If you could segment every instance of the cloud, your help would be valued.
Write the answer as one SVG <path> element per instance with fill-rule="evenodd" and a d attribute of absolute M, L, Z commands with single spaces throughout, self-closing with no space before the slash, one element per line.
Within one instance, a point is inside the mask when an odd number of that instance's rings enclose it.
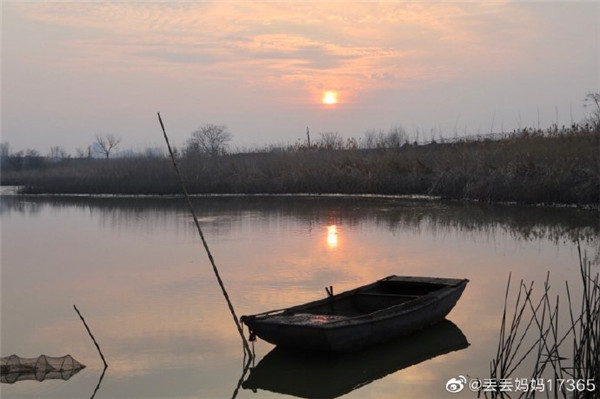
<path fill-rule="evenodd" d="M 468 57 L 477 65 L 479 57 L 509 56 L 499 44 L 489 46 L 504 30 L 518 35 L 528 17 L 504 18 L 512 6 L 508 4 L 454 3 L 349 3 L 331 2 L 291 3 L 269 2 L 237 3 L 222 2 L 192 3 L 114 3 L 70 3 L 18 4 L 19 10 L 30 19 L 74 30 L 76 39 L 67 39 L 61 44 L 72 49 L 68 56 L 54 61 L 57 66 L 74 70 L 85 68 L 132 72 L 142 70 L 146 73 L 175 73 L 197 78 L 238 79 L 247 84 L 304 86 L 306 90 L 320 90 L 326 87 L 341 90 L 368 90 L 391 85 L 401 87 L 417 81 L 430 81 L 453 78 L 463 72 L 458 66 Z"/>
<path fill-rule="evenodd" d="M 338 130 L 347 135 L 356 135 L 371 127 L 396 123 L 456 132 L 458 116 L 466 132 L 478 133 L 494 114 L 510 130 L 516 118 L 529 125 L 541 109 L 542 127 L 555 120 L 556 104 L 562 116 L 572 114 L 571 109 L 594 84 L 598 62 L 594 38 L 598 7 L 592 3 L 454 2 L 410 2 L 320 1 L 170 2 L 4 2 L 3 7 L 3 98 L 3 131 L 14 146 L 50 146 L 112 122 L 113 130 L 130 131 L 138 143 L 146 141 L 147 127 L 142 128 L 132 115 L 142 115 L 157 108 L 172 114 L 186 133 L 196 125 L 198 119 L 227 122 L 240 140 L 242 134 L 255 137 L 242 144 L 292 138 L 309 120 L 315 129 Z M 322 114 L 320 104 L 325 89 L 339 92 L 340 105 Z M 71 139 L 74 147 L 89 144 Z M 110 120 L 98 114 L 113 115 Z"/>

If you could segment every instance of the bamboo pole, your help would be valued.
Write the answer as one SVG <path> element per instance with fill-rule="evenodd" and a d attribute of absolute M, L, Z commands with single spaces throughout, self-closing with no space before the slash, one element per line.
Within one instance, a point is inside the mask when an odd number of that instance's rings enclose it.
<path fill-rule="evenodd" d="M 78 314 L 86 329 L 97 349 L 104 364 L 106 370 L 107 366 L 108 367 L 107 363 L 99 346 L 99 345 L 96 340 L 91 331 L 80 312 L 77 307 L 73 305 L 74 308 L 77 313 Z"/>
<path fill-rule="evenodd" d="M 248 343 L 244 335 L 243 329 L 236 314 L 233 306 L 216 265 L 197 218 L 187 190 L 185 186 L 184 182 L 171 147 L 169 141 L 160 113 L 158 112 L 158 117 L 173 165 L 177 175 L 189 210 L 192 216 L 198 232 L 218 283 L 221 289 L 233 318 L 235 324 L 243 342 L 244 348 L 247 354 L 251 357 L 253 356 Z"/>

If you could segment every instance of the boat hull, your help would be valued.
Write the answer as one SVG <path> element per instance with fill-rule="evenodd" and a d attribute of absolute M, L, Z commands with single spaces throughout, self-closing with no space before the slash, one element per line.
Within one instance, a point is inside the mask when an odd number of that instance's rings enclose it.
<path fill-rule="evenodd" d="M 343 301 L 366 293 L 378 299 L 376 294 L 369 294 L 370 290 L 377 290 L 380 283 L 393 281 L 398 284 L 398 291 L 403 281 L 408 281 L 413 285 L 428 278 L 390 276 L 373 284 L 329 298 L 285 310 L 281 313 L 250 316 L 245 316 L 241 319 L 249 328 L 252 333 L 266 341 L 279 346 L 316 351 L 347 352 L 388 341 L 434 324 L 444 319 L 456 304 L 465 288 L 468 280 L 444 279 L 434 279 L 440 288 L 431 293 L 368 313 L 351 317 L 336 315 L 334 310 L 329 314 L 318 314 L 314 309 L 324 309 L 328 302 Z M 401 297 L 399 294 L 388 295 L 380 294 L 382 301 L 389 300 L 389 297 Z"/>

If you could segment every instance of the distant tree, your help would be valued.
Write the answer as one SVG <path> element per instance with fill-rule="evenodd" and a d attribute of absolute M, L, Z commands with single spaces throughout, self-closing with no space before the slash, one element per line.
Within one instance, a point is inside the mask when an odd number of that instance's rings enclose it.
<path fill-rule="evenodd" d="M 40 158 L 41 156 L 41 155 L 38 150 L 32 149 L 27 149 L 25 152 L 25 157 L 32 158 Z"/>
<path fill-rule="evenodd" d="M 349 150 L 355 150 L 359 148 L 359 142 L 356 138 L 352 137 L 347 139 L 345 148 Z"/>
<path fill-rule="evenodd" d="M 10 151 L 10 144 L 7 142 L 4 142 L 0 143 L 0 158 L 4 159 L 9 157 Z"/>
<path fill-rule="evenodd" d="M 84 148 L 80 148 L 80 147 L 75 150 L 75 153 L 76 157 L 81 159 L 86 158 L 92 158 L 93 152 L 92 145 L 91 145 Z"/>
<path fill-rule="evenodd" d="M 8 162 L 5 162 L 5 165 L 9 167 L 10 169 L 15 170 L 20 170 L 23 168 L 24 160 L 24 153 L 21 149 L 21 151 L 10 153 L 8 156 Z"/>
<path fill-rule="evenodd" d="M 232 134 L 227 129 L 225 125 L 206 124 L 206 125 L 200 127 L 191 134 L 192 137 L 188 139 L 186 149 L 186 154 L 205 154 L 211 156 L 216 156 L 225 154 L 228 149 L 229 143 L 232 139 Z"/>
<path fill-rule="evenodd" d="M 23 167 L 28 168 L 40 168 L 45 165 L 44 164 L 44 158 L 41 156 L 40 152 L 34 149 L 27 149 L 25 152 L 24 162 Z"/>
<path fill-rule="evenodd" d="M 14 170 L 19 170 L 23 168 L 25 162 L 24 151 L 21 150 L 14 153 L 10 154 L 9 158 L 9 162 Z"/>
<path fill-rule="evenodd" d="M 364 133 L 364 147 L 370 149 L 379 148 L 377 149 L 388 148 L 399 148 L 404 144 L 408 142 L 408 136 L 405 130 L 400 126 L 392 126 L 386 134 L 382 129 L 371 129 Z"/>
<path fill-rule="evenodd" d="M 344 148 L 344 140 L 342 136 L 337 132 L 325 132 L 320 134 L 320 136 L 317 145 L 319 148 L 329 150 L 339 150 Z"/>
<path fill-rule="evenodd" d="M 400 126 L 393 126 L 388 132 L 385 142 L 385 148 L 399 148 L 408 141 L 408 137 L 406 131 Z"/>
<path fill-rule="evenodd" d="M 69 158 L 69 154 L 64 149 L 59 146 L 54 146 L 50 148 L 50 150 L 49 157 L 54 160 L 62 160 L 68 158 Z"/>
<path fill-rule="evenodd" d="M 96 140 L 94 144 L 94 148 L 95 152 L 103 155 L 108 160 L 112 151 L 116 150 L 121 141 L 120 137 L 110 134 L 104 135 L 95 135 Z"/>
<path fill-rule="evenodd" d="M 379 137 L 383 137 L 384 133 L 381 129 L 370 129 L 364 133 L 364 139 L 363 144 L 364 148 L 371 149 L 377 148 L 377 145 L 379 141 Z"/>
<path fill-rule="evenodd" d="M 77 148 L 75 151 L 75 154 L 77 158 L 85 158 L 86 156 L 86 152 L 85 150 L 81 148 Z"/>
<path fill-rule="evenodd" d="M 591 92 L 586 95 L 584 102 L 584 107 L 591 109 L 587 117 L 586 118 L 586 122 L 590 123 L 596 130 L 600 130 L 600 92 Z"/>

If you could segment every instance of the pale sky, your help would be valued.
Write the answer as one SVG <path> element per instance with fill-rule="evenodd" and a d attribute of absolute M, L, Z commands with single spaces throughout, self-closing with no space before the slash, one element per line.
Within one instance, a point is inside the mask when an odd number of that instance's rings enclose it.
<path fill-rule="evenodd" d="M 559 125 L 580 121 L 584 116 L 583 100 L 586 93 L 600 89 L 600 2 L 439 2 L 261 1 L 177 2 L 34 2 L 2 1 L 2 141 L 8 141 L 13 151 L 32 147 L 45 154 L 56 144 L 70 151 L 91 145 L 95 134 L 114 134 L 123 138 L 121 149 L 164 146 L 155 112 L 160 111 L 172 141 L 181 146 L 193 130 L 206 123 L 226 124 L 234 137 L 233 147 L 258 147 L 267 144 L 284 144 L 304 140 L 307 125 L 316 139 L 320 132 L 338 131 L 344 137 L 362 137 L 366 130 L 402 125 L 413 138 L 418 128 L 421 140 L 430 138 L 432 128 L 446 137 L 538 126 L 544 128 L 558 121 Z M 321 103 L 325 90 L 336 90 L 339 102 L 333 106 Z"/>

